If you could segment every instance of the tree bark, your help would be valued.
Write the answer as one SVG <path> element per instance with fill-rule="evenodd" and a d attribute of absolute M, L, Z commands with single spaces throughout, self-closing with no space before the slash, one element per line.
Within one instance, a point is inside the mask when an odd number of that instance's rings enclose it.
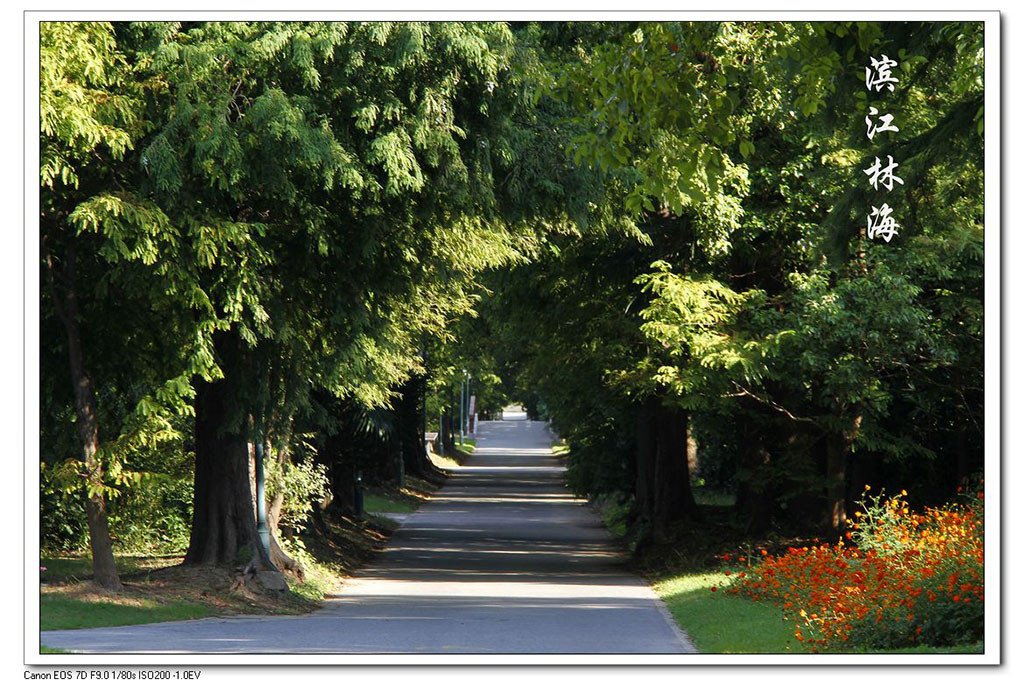
<path fill-rule="evenodd" d="M 693 496 L 690 480 L 687 438 L 688 413 L 652 396 L 636 409 L 636 459 L 635 518 L 650 525 L 650 534 L 656 542 L 666 539 L 668 523 L 684 517 L 698 519 L 698 509 Z"/>
<path fill-rule="evenodd" d="M 649 524 L 653 521 L 655 497 L 654 488 L 656 437 L 654 431 L 655 402 L 649 399 L 636 407 L 635 414 L 636 465 L 635 504 L 636 514 L 634 518 Z"/>
<path fill-rule="evenodd" d="M 425 402 L 426 386 L 426 376 L 418 376 L 410 379 L 402 388 L 398 409 L 400 429 L 400 447 L 405 473 L 422 478 L 429 478 L 435 475 L 436 471 L 426 455 L 426 447 L 423 434 L 423 402 Z"/>
<path fill-rule="evenodd" d="M 93 582 L 104 588 L 120 592 L 123 588 L 116 569 L 103 492 L 103 467 L 98 457 L 99 439 L 96 397 L 91 377 L 85 365 L 78 322 L 79 309 L 75 284 L 75 257 L 73 248 L 69 248 L 62 273 L 59 278 L 50 253 L 46 253 L 47 273 L 53 305 L 64 326 L 67 340 L 69 365 L 73 389 L 77 431 L 86 472 L 86 509 L 93 568 Z M 63 291 L 63 298 L 57 290 Z"/>
<path fill-rule="evenodd" d="M 756 534 L 765 531 L 770 523 L 774 505 L 774 498 L 769 486 L 772 455 L 766 444 L 765 437 L 765 430 L 757 425 L 748 410 L 737 413 L 734 421 L 737 449 L 739 453 L 736 510 L 747 519 L 746 532 Z"/>
<path fill-rule="evenodd" d="M 350 515 L 354 513 L 355 505 L 354 488 L 355 482 L 355 468 L 346 451 L 345 441 L 351 439 L 340 433 L 326 435 L 322 448 L 316 458 L 328 466 L 328 473 L 331 497 L 329 508 L 345 515 Z"/>
<path fill-rule="evenodd" d="M 237 407 L 238 393 L 234 380 L 241 371 L 239 363 L 243 343 L 237 333 L 233 331 L 218 336 L 214 343 L 226 378 L 210 383 L 200 380 L 197 387 L 195 417 L 195 469 L 193 521 L 189 545 L 184 561 L 184 565 L 231 565 L 262 570 L 277 571 L 259 543 L 251 478 L 249 442 L 244 429 L 243 412 Z"/>
<path fill-rule="evenodd" d="M 446 455 L 450 455 L 454 454 L 455 448 L 455 437 L 453 429 L 454 423 L 450 408 L 446 408 L 442 414 L 441 439 L 442 452 Z"/>
<path fill-rule="evenodd" d="M 667 532 L 667 526 L 670 522 L 683 518 L 698 519 L 698 511 L 690 483 L 686 440 L 688 419 L 688 413 L 679 408 L 663 403 L 657 409 L 657 446 L 655 454 L 655 495 L 653 531 L 656 540 L 662 540 Z"/>
<path fill-rule="evenodd" d="M 700 471 L 698 444 L 696 438 L 694 430 L 694 425 L 691 417 L 687 424 L 686 431 L 686 458 L 690 477 L 698 476 Z"/>
<path fill-rule="evenodd" d="M 271 500 L 267 509 L 267 524 L 270 534 L 270 557 L 272 562 L 278 569 L 291 571 L 302 581 L 305 577 L 304 569 L 300 563 L 283 551 L 278 540 L 279 522 L 284 499 L 283 493 L 278 492 Z"/>
<path fill-rule="evenodd" d="M 826 439 L 826 521 L 830 534 L 834 536 L 840 535 L 845 527 L 848 510 L 848 485 L 847 470 L 849 453 L 856 438 L 863 418 L 859 409 L 854 409 L 852 419 L 847 429 L 829 434 Z"/>

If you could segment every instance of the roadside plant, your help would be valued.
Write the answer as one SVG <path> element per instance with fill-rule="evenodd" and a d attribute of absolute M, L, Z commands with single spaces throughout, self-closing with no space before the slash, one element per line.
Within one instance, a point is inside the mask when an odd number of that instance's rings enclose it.
<path fill-rule="evenodd" d="M 793 548 L 778 556 L 765 554 L 739 575 L 733 587 L 751 600 L 775 602 L 795 625 L 795 637 L 821 650 L 849 651 L 903 648 L 917 645 L 948 646 L 976 642 L 984 639 L 984 495 L 981 489 L 952 504 L 912 511 L 905 491 L 892 497 L 870 496 L 867 486 L 860 508 L 848 522 L 850 529 L 839 543 Z"/>

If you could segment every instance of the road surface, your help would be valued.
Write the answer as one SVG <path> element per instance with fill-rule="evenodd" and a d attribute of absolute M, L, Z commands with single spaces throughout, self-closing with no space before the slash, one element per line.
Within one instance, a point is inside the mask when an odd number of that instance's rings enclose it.
<path fill-rule="evenodd" d="M 659 654 L 695 652 L 648 585 L 622 567 L 623 557 L 595 514 L 563 488 L 563 467 L 550 450 L 550 436 L 543 423 L 527 421 L 522 414 L 506 409 L 503 421 L 480 422 L 475 453 L 433 498 L 407 519 L 378 557 L 314 614 L 298 617 L 228 617 L 121 627 L 41 632 L 43 646 L 88 653 L 224 653 L 281 654 L 314 653 L 520 654 L 525 653 L 586 654 L 602 653 Z"/>

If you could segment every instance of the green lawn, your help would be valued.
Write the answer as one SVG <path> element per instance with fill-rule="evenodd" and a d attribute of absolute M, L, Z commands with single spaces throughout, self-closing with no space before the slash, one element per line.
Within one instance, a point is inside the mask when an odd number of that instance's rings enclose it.
<path fill-rule="evenodd" d="M 781 610 L 769 602 L 757 602 L 728 592 L 730 578 L 721 573 L 708 572 L 683 574 L 655 582 L 652 587 L 665 602 L 677 623 L 691 638 L 700 653 L 757 653 L 790 654 L 810 653 L 809 647 L 794 638 L 794 623 L 783 620 Z M 984 652 L 984 645 L 976 644 L 945 647 L 920 646 L 902 649 L 869 651 L 864 654 L 968 654 Z"/>
<path fill-rule="evenodd" d="M 726 590 L 730 579 L 721 573 L 695 573 L 676 576 L 654 583 L 654 589 L 665 602 L 678 624 L 690 637 L 701 653 L 803 653 L 808 652 L 793 634 L 793 625 L 783 620 L 779 609 L 768 603 L 759 603 L 733 595 Z M 711 592 L 711 587 L 716 587 L 719 591 Z"/>
<path fill-rule="evenodd" d="M 40 557 L 40 580 L 44 583 L 59 583 L 72 582 L 92 577 L 92 564 L 91 557 L 84 555 L 70 555 L 59 557 Z M 119 574 L 124 575 L 131 574 L 149 569 L 173 565 L 180 562 L 182 556 L 165 556 L 115 555 L 115 561 Z"/>
<path fill-rule="evenodd" d="M 128 625 L 201 618 L 215 614 L 215 609 L 203 605 L 184 602 L 161 602 L 151 599 L 137 598 L 130 604 L 72 597 L 59 593 L 42 593 L 40 599 L 40 630 L 74 629 L 94 627 Z"/>
<path fill-rule="evenodd" d="M 415 511 L 418 507 L 418 503 L 405 500 L 397 500 L 376 494 L 368 493 L 364 497 L 364 507 L 367 512 L 392 513 L 405 514 Z"/>

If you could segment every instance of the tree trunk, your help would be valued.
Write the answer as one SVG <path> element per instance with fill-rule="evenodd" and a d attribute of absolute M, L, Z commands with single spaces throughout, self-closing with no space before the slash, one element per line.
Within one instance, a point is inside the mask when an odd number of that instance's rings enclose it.
<path fill-rule="evenodd" d="M 86 469 L 86 509 L 92 559 L 94 582 L 104 588 L 116 591 L 123 589 L 116 569 L 102 487 L 103 472 L 101 463 L 97 455 L 99 445 L 96 395 L 91 378 L 84 363 L 78 319 L 79 310 L 74 281 L 75 276 L 74 251 L 69 248 L 62 276 L 63 299 L 58 292 L 57 277 L 51 254 L 46 253 L 47 273 L 53 305 L 64 326 L 67 338 L 69 365 L 73 389 L 77 430 L 82 452 L 82 459 Z"/>
<path fill-rule="evenodd" d="M 852 422 L 846 430 L 830 433 L 826 438 L 826 523 L 831 535 L 839 536 L 845 527 L 848 510 L 848 490 L 847 467 L 849 454 L 862 422 L 862 415 L 859 410 L 854 410 Z"/>
<path fill-rule="evenodd" d="M 765 432 L 754 420 L 749 410 L 738 412 L 734 420 L 736 446 L 739 453 L 739 463 L 737 473 L 736 510 L 744 516 L 747 522 L 746 529 L 747 533 L 758 534 L 764 532 L 770 524 L 773 511 L 774 501 L 770 486 L 772 482 L 771 467 L 771 452 L 766 445 Z"/>
<path fill-rule="evenodd" d="M 423 406 L 420 401 L 425 402 L 426 388 L 426 376 L 418 376 L 410 379 L 402 388 L 398 409 L 400 429 L 400 451 L 405 473 L 422 478 L 429 478 L 435 475 L 436 471 L 426 454 L 426 447 L 423 434 Z"/>
<path fill-rule="evenodd" d="M 654 431 L 655 425 L 654 421 L 655 405 L 653 400 L 649 399 L 642 404 L 637 406 L 635 412 L 636 476 L 634 508 L 636 512 L 632 519 L 639 520 L 648 525 L 653 521 L 655 497 L 654 489 L 656 436 Z"/>
<path fill-rule="evenodd" d="M 239 360 L 243 343 L 238 335 L 234 331 L 218 336 L 214 344 L 226 377 L 212 383 L 199 380 L 195 403 L 195 469 L 193 521 L 189 545 L 184 561 L 185 565 L 231 565 L 264 570 L 277 571 L 269 557 L 263 550 L 258 538 L 251 477 L 249 444 L 242 419 L 246 415 L 237 408 L 238 391 L 233 382 L 240 373 Z"/>
<path fill-rule="evenodd" d="M 445 456 L 454 454 L 455 446 L 455 438 L 453 428 L 454 424 L 450 408 L 446 408 L 442 414 L 441 439 L 442 452 Z"/>
<path fill-rule="evenodd" d="M 347 516 L 354 513 L 355 507 L 354 487 L 355 483 L 355 467 L 346 450 L 345 441 L 352 439 L 341 433 L 335 433 L 326 435 L 322 449 L 316 458 L 328 466 L 328 474 L 331 497 L 329 507 L 333 510 Z"/>
<path fill-rule="evenodd" d="M 664 540 L 669 522 L 685 517 L 698 519 L 698 512 L 691 488 L 688 465 L 686 440 L 688 412 L 662 402 L 657 411 L 657 447 L 655 453 L 655 473 L 654 477 L 655 493 L 653 532 L 656 540 Z"/>
<path fill-rule="evenodd" d="M 683 517 L 698 519 L 698 511 L 690 483 L 687 438 L 688 413 L 652 396 L 636 409 L 636 454 L 635 519 L 650 525 L 650 534 L 656 542 L 666 539 L 668 523 Z"/>
<path fill-rule="evenodd" d="M 292 571 L 302 582 L 305 577 L 304 570 L 300 563 L 283 551 L 278 540 L 278 527 L 284 499 L 283 494 L 279 492 L 272 499 L 267 508 L 267 524 L 270 535 L 270 557 L 272 562 L 277 569 Z"/>
<path fill-rule="evenodd" d="M 700 470 L 698 446 L 694 430 L 694 425 L 691 417 L 687 424 L 686 433 L 686 456 L 689 473 L 691 477 L 699 476 Z"/>

